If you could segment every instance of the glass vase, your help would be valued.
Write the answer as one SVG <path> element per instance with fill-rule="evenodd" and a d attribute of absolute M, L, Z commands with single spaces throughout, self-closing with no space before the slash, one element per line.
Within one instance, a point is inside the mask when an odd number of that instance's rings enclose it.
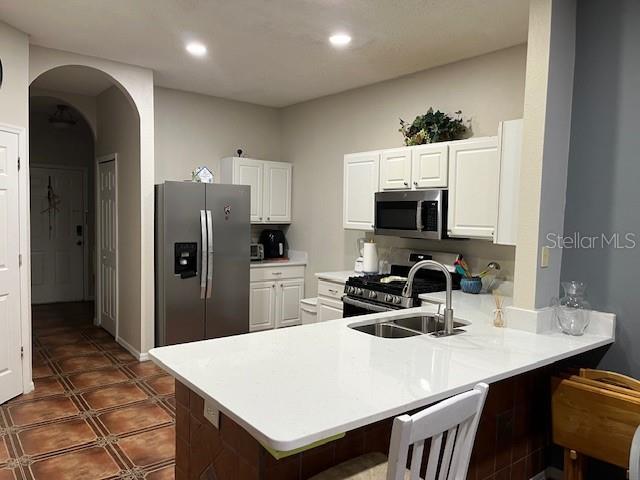
<path fill-rule="evenodd" d="M 559 325 L 562 331 L 567 334 L 576 336 L 583 335 L 589 323 L 589 315 L 590 305 L 585 298 L 586 283 L 572 281 L 560 283 L 564 290 L 564 295 L 560 300 L 556 310 Z"/>

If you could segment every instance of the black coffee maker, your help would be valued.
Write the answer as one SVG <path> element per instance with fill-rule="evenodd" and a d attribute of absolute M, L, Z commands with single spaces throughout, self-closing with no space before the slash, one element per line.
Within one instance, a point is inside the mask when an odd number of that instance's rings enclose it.
<path fill-rule="evenodd" d="M 264 247 L 264 255 L 265 259 L 270 258 L 284 258 L 287 254 L 287 249 L 286 240 L 283 232 L 279 230 L 266 229 L 261 232 L 259 241 Z"/>

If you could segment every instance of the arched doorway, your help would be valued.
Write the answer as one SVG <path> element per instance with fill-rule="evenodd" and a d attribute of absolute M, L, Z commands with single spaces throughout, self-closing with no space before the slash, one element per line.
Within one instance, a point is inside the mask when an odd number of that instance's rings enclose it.
<path fill-rule="evenodd" d="M 48 331 L 59 326 L 80 330 L 94 323 L 102 327 L 114 337 L 110 341 L 122 345 L 139 358 L 141 339 L 141 251 L 134 246 L 141 244 L 141 159 L 140 116 L 130 93 L 110 75 L 99 69 L 87 66 L 65 65 L 42 72 L 31 84 L 30 175 L 32 182 L 32 203 L 41 205 L 31 211 L 32 239 L 32 304 L 32 322 L 36 342 L 41 341 L 40 348 L 48 349 L 45 338 Z M 64 155 L 49 155 L 57 159 L 54 168 L 39 159 L 55 148 L 68 152 Z M 86 190 L 81 213 L 71 205 L 77 196 L 78 182 Z M 47 242 L 57 251 L 43 255 L 36 249 Z M 82 265 L 83 289 L 78 289 L 79 277 L 78 262 Z M 84 182 L 80 181 L 74 166 L 85 170 Z M 88 156 L 81 137 L 92 141 Z M 44 277 L 50 280 L 44 296 L 41 288 Z M 84 262 L 78 260 L 79 248 L 86 252 Z M 65 248 L 59 246 L 65 240 Z"/>

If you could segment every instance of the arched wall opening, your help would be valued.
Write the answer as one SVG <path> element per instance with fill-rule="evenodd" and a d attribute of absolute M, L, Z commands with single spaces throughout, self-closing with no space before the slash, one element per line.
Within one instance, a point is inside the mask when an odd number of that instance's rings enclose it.
<path fill-rule="evenodd" d="M 72 106 L 90 127 L 95 138 L 93 161 L 95 185 L 98 185 L 100 168 L 96 160 L 112 154 L 117 155 L 117 243 L 118 247 L 117 278 L 117 329 L 113 332 L 116 340 L 140 359 L 144 359 L 146 351 L 153 346 L 153 93 L 152 74 L 148 70 L 32 46 L 30 64 L 32 102 L 55 93 L 55 97 Z M 92 258 L 97 277 L 101 276 L 99 246 L 97 241 Z M 151 181 L 146 183 L 142 171 L 149 172 Z M 150 225 L 146 234 L 143 225 Z M 101 317 L 96 310 L 96 320 Z M 97 301 L 101 294 L 97 291 Z"/>

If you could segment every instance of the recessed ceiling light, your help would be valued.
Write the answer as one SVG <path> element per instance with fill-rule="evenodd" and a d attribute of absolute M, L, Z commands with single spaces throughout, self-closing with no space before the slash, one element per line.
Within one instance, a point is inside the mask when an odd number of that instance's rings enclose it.
<path fill-rule="evenodd" d="M 347 34 L 343 33 L 337 33 L 329 37 L 329 40 L 332 45 L 338 47 L 343 47 L 347 45 L 351 42 L 351 36 Z"/>
<path fill-rule="evenodd" d="M 195 56 L 203 56 L 207 53 L 207 49 L 206 46 L 201 43 L 197 42 L 191 42 L 186 45 L 186 51 Z"/>

